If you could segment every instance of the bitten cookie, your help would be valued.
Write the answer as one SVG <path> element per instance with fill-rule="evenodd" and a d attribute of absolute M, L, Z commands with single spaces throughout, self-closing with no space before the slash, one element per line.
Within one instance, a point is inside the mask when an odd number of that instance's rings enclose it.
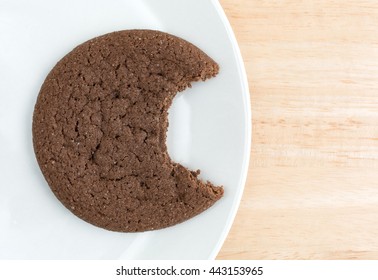
<path fill-rule="evenodd" d="M 168 110 L 176 93 L 190 86 L 191 82 L 211 78 L 218 73 L 219 67 L 210 57 L 189 42 L 169 34 L 150 30 L 125 30 L 104 35 L 90 40 L 78 46 L 57 63 L 48 75 L 41 88 L 35 107 L 33 119 L 33 141 L 36 157 L 45 179 L 56 196 L 75 215 L 92 224 L 112 231 L 135 232 L 164 228 L 185 221 L 212 206 L 223 194 L 223 188 L 198 179 L 199 171 L 191 171 L 170 159 L 167 151 L 166 136 L 168 125 Z"/>

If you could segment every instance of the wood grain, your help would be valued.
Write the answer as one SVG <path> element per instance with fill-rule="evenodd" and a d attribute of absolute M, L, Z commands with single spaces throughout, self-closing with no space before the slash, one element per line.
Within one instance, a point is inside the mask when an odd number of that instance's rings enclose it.
<path fill-rule="evenodd" d="M 245 63 L 250 84 L 253 130 L 251 159 L 246 187 L 238 213 L 230 233 L 219 254 L 217 259 L 378 259 L 378 2 L 374 0 L 346 1 L 338 0 L 298 1 L 290 0 L 274 1 L 220 0 L 237 37 Z"/>

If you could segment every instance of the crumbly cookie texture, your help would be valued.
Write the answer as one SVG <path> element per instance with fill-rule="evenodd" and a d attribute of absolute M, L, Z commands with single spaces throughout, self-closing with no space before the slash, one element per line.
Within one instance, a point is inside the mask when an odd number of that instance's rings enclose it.
<path fill-rule="evenodd" d="M 223 188 L 198 179 L 199 171 L 191 171 L 170 159 L 166 145 L 166 134 L 168 126 L 168 110 L 176 93 L 190 86 L 191 82 L 211 78 L 218 73 L 219 67 L 209 56 L 187 41 L 163 32 L 148 30 L 126 30 L 107 34 L 90 40 L 78 46 L 60 60 L 48 75 L 41 88 L 35 107 L 33 119 L 33 141 L 36 157 L 43 174 L 54 194 L 73 213 L 89 223 L 112 231 L 135 232 L 164 228 L 185 221 L 212 206 L 223 194 Z"/>

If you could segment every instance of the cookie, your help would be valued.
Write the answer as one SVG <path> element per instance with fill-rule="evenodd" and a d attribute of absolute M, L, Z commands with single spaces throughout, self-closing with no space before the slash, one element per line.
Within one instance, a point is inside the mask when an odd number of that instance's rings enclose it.
<path fill-rule="evenodd" d="M 126 232 L 136 232 L 159 229 L 180 223 L 204 211 L 223 196 L 223 188 L 198 179 L 199 171 L 192 171 L 171 160 L 167 152 L 166 139 L 168 124 L 168 110 L 176 93 L 190 86 L 192 82 L 213 77 L 218 73 L 219 67 L 209 56 L 187 41 L 163 32 L 148 30 L 126 30 L 111 33 L 92 39 L 76 47 L 58 62 L 45 79 L 38 96 L 33 115 L 33 143 L 36 157 L 41 170 L 49 186 L 58 199 L 73 213 L 85 221 L 108 230 Z"/>

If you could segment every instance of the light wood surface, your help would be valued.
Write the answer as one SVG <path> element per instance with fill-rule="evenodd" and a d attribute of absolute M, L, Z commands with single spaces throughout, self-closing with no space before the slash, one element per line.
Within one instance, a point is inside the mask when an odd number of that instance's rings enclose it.
<path fill-rule="evenodd" d="M 220 0 L 237 37 L 246 66 L 250 86 L 253 123 L 252 149 L 247 184 L 237 216 L 227 239 L 218 255 L 218 259 L 378 259 L 378 0 L 337 1 L 333 0 L 304 1 L 290 0 L 274 1 Z"/>

